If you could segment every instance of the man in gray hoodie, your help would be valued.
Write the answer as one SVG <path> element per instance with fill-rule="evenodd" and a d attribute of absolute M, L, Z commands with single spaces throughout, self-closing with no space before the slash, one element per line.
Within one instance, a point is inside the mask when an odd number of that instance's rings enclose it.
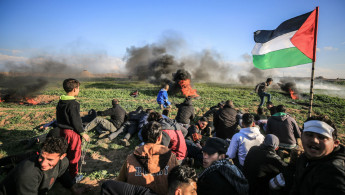
<path fill-rule="evenodd" d="M 294 148 L 296 147 L 298 143 L 301 145 L 301 133 L 298 125 L 293 117 L 292 117 L 288 114 L 286 112 L 285 106 L 281 105 L 278 105 L 276 109 L 278 113 L 276 113 L 269 118 L 267 122 L 267 128 L 266 133 L 268 134 L 272 134 L 276 135 L 279 139 L 280 143 L 279 145 L 279 149 L 281 149 L 285 150 L 289 152 Z"/>

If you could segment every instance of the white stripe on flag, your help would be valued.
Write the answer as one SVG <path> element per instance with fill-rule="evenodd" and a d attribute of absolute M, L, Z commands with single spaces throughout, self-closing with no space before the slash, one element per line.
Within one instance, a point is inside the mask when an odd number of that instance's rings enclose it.
<path fill-rule="evenodd" d="M 297 31 L 292 31 L 292 32 L 284 34 L 273 39 L 265 43 L 256 43 L 252 51 L 252 55 L 262 55 L 275 51 L 288 48 L 295 47 L 291 42 L 290 40 L 294 35 Z"/>

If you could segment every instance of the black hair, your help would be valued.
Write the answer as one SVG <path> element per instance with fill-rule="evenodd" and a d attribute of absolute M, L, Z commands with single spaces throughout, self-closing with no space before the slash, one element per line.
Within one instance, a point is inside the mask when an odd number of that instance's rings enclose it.
<path fill-rule="evenodd" d="M 266 82 L 268 83 L 269 82 L 274 80 L 271 78 L 267 78 Z"/>
<path fill-rule="evenodd" d="M 157 140 L 161 134 L 162 133 L 161 124 L 155 121 L 152 121 L 147 124 L 143 126 L 142 130 L 142 134 L 143 140 L 145 143 L 156 143 Z"/>
<path fill-rule="evenodd" d="M 264 108 L 262 107 L 258 107 L 257 112 L 258 115 L 263 115 L 264 113 Z"/>
<path fill-rule="evenodd" d="M 276 111 L 279 112 L 285 112 L 286 110 L 285 106 L 283 105 L 279 105 L 276 107 Z"/>
<path fill-rule="evenodd" d="M 138 106 L 136 110 L 137 112 L 141 112 L 143 109 L 143 107 L 142 106 Z"/>
<path fill-rule="evenodd" d="M 170 109 L 165 109 L 162 111 L 162 115 L 164 115 L 168 117 L 170 111 L 168 110 Z"/>
<path fill-rule="evenodd" d="M 156 112 L 151 112 L 148 117 L 147 120 L 148 122 L 153 121 L 159 121 L 162 117 L 162 115 L 160 113 Z"/>
<path fill-rule="evenodd" d="M 51 154 L 56 153 L 60 154 L 60 156 L 65 153 L 66 153 L 68 146 L 68 144 L 66 140 L 62 137 L 49 137 L 41 144 L 40 149 L 41 152 L 46 152 Z"/>
<path fill-rule="evenodd" d="M 271 116 L 275 114 L 276 112 L 277 114 L 277 106 L 273 106 L 269 109 L 270 113 Z"/>
<path fill-rule="evenodd" d="M 114 106 L 118 104 L 119 102 L 119 100 L 117 99 L 113 99 L 112 102 L 113 107 Z"/>
<path fill-rule="evenodd" d="M 242 123 L 246 126 L 250 126 L 254 121 L 254 116 L 252 114 L 246 113 L 244 115 L 243 113 L 242 119 Z"/>
<path fill-rule="evenodd" d="M 204 122 L 208 122 L 208 121 L 207 117 L 202 117 L 198 120 Z"/>
<path fill-rule="evenodd" d="M 67 79 L 66 78 L 63 82 L 63 87 L 66 93 L 68 93 L 72 91 L 79 86 L 80 86 L 80 82 L 78 80 L 71 78 Z"/>
<path fill-rule="evenodd" d="M 169 172 L 168 177 L 168 194 L 174 194 L 175 190 L 181 186 L 183 184 L 189 184 L 193 182 L 197 182 L 197 175 L 195 169 L 191 168 L 187 166 L 180 165 L 175 167 Z"/>
<path fill-rule="evenodd" d="M 144 111 L 149 114 L 150 113 L 154 110 L 149 108 Z"/>
<path fill-rule="evenodd" d="M 318 120 L 326 123 L 331 126 L 334 130 L 332 133 L 333 140 L 336 140 L 337 138 L 337 130 L 334 123 L 330 120 L 328 116 L 324 115 L 318 115 L 320 116 L 316 116 L 308 117 L 306 121 L 305 122 L 312 120 Z M 304 126 L 303 124 L 303 128 L 304 130 Z"/>

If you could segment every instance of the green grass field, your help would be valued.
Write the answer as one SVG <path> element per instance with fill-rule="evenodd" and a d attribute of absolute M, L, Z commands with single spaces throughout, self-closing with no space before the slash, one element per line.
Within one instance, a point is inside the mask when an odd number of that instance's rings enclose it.
<path fill-rule="evenodd" d="M 49 122 L 55 118 L 55 109 L 60 95 L 64 94 L 62 87 L 62 81 L 50 83 L 39 95 L 54 100 L 50 103 L 45 105 L 23 105 L 1 102 L 0 105 L 0 158 L 17 153 L 24 152 L 23 146 L 18 144 L 19 141 L 27 138 L 45 133 L 45 132 L 32 129 L 41 124 Z M 87 113 L 90 109 L 100 110 L 104 110 L 111 107 L 111 101 L 114 97 L 120 100 L 120 104 L 127 112 L 135 110 L 139 106 L 143 106 L 144 109 L 149 108 L 157 109 L 156 96 L 160 88 L 157 86 L 144 82 L 129 81 L 124 79 L 104 78 L 105 79 L 81 80 L 80 93 L 77 99 L 81 106 L 81 111 L 82 115 Z M 99 191 L 99 184 L 105 179 L 111 179 L 116 177 L 120 168 L 126 157 L 140 141 L 136 137 L 131 140 L 132 145 L 128 148 L 123 147 L 118 144 L 118 139 L 122 137 L 121 135 L 116 140 L 109 144 L 96 144 L 97 138 L 96 134 L 92 132 L 90 133 L 92 140 L 88 146 L 87 153 L 85 160 L 87 162 L 82 171 L 86 177 L 80 185 L 84 185 L 89 188 L 89 193 L 92 194 Z M 228 99 L 233 100 L 236 109 L 255 114 L 259 101 L 259 97 L 253 93 L 253 86 L 249 87 L 242 87 L 234 85 L 202 83 L 194 83 L 194 86 L 202 98 L 193 102 L 197 115 L 200 116 L 213 106 L 220 102 Z M 314 101 L 313 114 L 316 115 L 322 114 L 327 115 L 333 120 L 340 134 L 341 143 L 345 143 L 344 135 L 345 131 L 345 99 L 323 95 L 314 95 Z M 301 94 L 301 99 L 297 100 L 293 100 L 286 94 L 278 89 L 268 89 L 272 96 L 272 102 L 276 105 L 282 104 L 286 106 L 288 113 L 294 117 L 301 128 L 307 117 L 308 111 L 309 99 L 308 94 Z M 173 95 L 169 94 L 169 100 L 173 103 L 181 103 L 184 98 L 181 94 Z M 136 99 L 128 95 L 135 90 L 139 90 L 140 94 Z M 174 105 L 169 117 L 174 118 L 177 111 Z M 56 194 L 61 193 L 58 188 Z M 1 178 L 6 175 L 2 173 Z"/>

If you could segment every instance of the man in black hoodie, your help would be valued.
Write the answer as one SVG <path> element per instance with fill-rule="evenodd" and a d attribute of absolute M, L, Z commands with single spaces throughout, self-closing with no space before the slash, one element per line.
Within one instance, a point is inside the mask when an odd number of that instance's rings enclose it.
<path fill-rule="evenodd" d="M 305 153 L 301 155 L 297 162 L 293 188 L 290 193 L 295 195 L 302 194 L 345 194 L 345 149 L 343 145 L 342 146 L 337 138 L 337 130 L 331 121 L 325 117 L 311 117 L 305 122 L 302 137 L 302 142 Z"/>
<path fill-rule="evenodd" d="M 67 141 L 63 138 L 50 137 L 46 139 L 46 141 L 42 143 L 41 147 L 40 152 L 31 156 L 27 159 L 22 161 L 19 165 L 14 168 L 0 184 L 0 195 L 24 194 L 28 195 L 47 194 L 56 181 L 57 178 L 59 178 L 64 187 L 71 189 L 71 191 L 75 193 L 75 189 L 73 185 L 74 184 L 67 170 L 69 165 L 68 159 L 64 157 L 66 157 L 66 151 L 68 146 Z"/>
<path fill-rule="evenodd" d="M 217 111 L 214 115 L 214 119 L 213 121 L 216 133 L 216 137 L 218 137 L 224 139 L 231 139 L 234 134 L 238 132 L 237 128 L 239 123 L 237 117 L 237 112 L 234 108 L 233 102 L 231 100 L 227 100 L 225 103 L 224 107 Z"/>
<path fill-rule="evenodd" d="M 191 97 L 187 97 L 184 101 L 184 102 L 180 104 L 176 104 L 176 106 L 178 109 L 177 114 L 175 118 L 175 120 L 179 123 L 183 124 L 187 129 L 188 127 L 193 119 L 194 119 L 195 115 L 195 110 L 193 105 L 192 104 L 192 99 Z"/>

